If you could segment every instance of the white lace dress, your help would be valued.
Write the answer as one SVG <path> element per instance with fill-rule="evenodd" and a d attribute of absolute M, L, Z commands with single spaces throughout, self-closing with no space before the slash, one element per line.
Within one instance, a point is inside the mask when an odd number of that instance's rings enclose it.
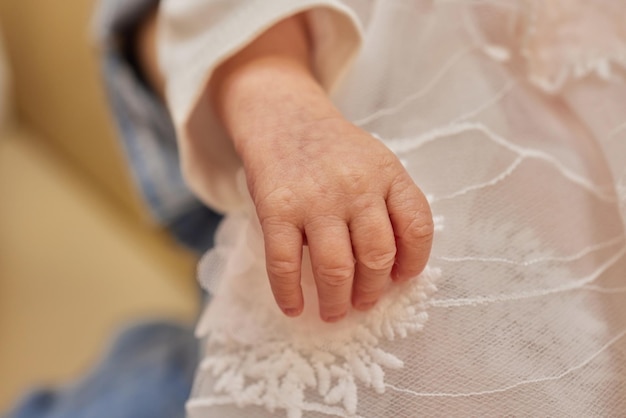
<path fill-rule="evenodd" d="M 162 62 L 168 81 L 168 100 L 173 113 L 191 186 L 206 202 L 228 213 L 214 249 L 200 264 L 200 279 L 215 294 L 197 328 L 204 340 L 205 353 L 188 407 L 189 417 L 407 417 L 430 416 L 626 416 L 626 3 L 622 0 L 271 0 L 164 0 L 161 27 Z M 265 272 L 262 238 L 243 189 L 236 184 L 241 164 L 215 121 L 202 88 L 217 65 L 275 22 L 300 10 L 307 10 L 313 34 L 317 75 L 347 118 L 380 138 L 401 160 L 430 200 L 437 228 L 432 256 L 426 271 L 414 281 L 393 288 L 370 313 L 353 313 L 336 326 L 318 320 L 311 276 L 304 274 L 306 310 L 300 319 L 286 319 L 275 306 Z"/>

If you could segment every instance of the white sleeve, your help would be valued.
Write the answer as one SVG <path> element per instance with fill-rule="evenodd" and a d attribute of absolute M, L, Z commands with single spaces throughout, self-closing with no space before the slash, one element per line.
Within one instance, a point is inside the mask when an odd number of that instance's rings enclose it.
<path fill-rule="evenodd" d="M 324 89 L 331 90 L 345 72 L 357 53 L 361 43 L 360 25 L 354 12 L 340 0 L 162 0 L 159 27 L 159 48 L 160 64 L 166 80 L 166 98 L 176 127 L 184 176 L 190 188 L 207 204 L 218 211 L 225 212 L 238 208 L 243 203 L 236 184 L 236 174 L 242 166 L 231 142 L 213 113 L 205 88 L 215 68 L 242 49 L 262 33 L 280 21 L 295 14 L 306 11 L 312 34 L 314 49 L 313 59 L 315 73 Z"/>

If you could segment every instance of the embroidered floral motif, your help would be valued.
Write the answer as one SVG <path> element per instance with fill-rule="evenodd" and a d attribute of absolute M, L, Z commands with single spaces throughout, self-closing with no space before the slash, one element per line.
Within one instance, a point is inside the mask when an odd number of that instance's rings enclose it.
<path fill-rule="evenodd" d="M 315 391 L 326 405 L 339 405 L 348 417 L 356 413 L 358 400 L 357 382 L 382 394 L 385 390 L 385 369 L 397 369 L 403 366 L 402 360 L 378 347 L 381 339 L 405 338 L 408 334 L 421 330 L 428 318 L 425 303 L 429 295 L 435 291 L 434 282 L 439 273 L 435 270 L 427 270 L 418 279 L 393 288 L 370 313 L 353 316 L 351 325 L 345 326 L 334 332 L 330 329 L 319 334 L 310 334 L 308 328 L 299 333 L 293 327 L 289 337 L 271 325 L 271 321 L 261 326 L 265 329 L 260 339 L 253 344 L 243 344 L 231 334 L 237 330 L 212 332 L 209 336 L 207 343 L 208 354 L 200 367 L 211 374 L 215 380 L 213 388 L 214 396 L 238 405 L 262 405 L 271 410 L 286 409 L 290 418 L 299 417 L 307 407 L 307 390 Z M 324 411 L 324 404 L 316 409 Z M 255 315 L 254 309 L 248 315 Z"/>
<path fill-rule="evenodd" d="M 209 381 L 209 392 L 190 402 L 208 405 L 234 404 L 239 406 L 258 405 L 271 411 L 285 410 L 289 418 L 301 417 L 304 411 L 316 411 L 334 415 L 355 416 L 358 402 L 358 387 L 368 388 L 382 394 L 385 390 L 385 370 L 403 368 L 402 359 L 378 347 L 382 341 L 403 338 L 422 329 L 428 318 L 426 303 L 432 293 L 436 291 L 435 282 L 440 273 L 437 269 L 427 268 L 418 278 L 403 284 L 394 285 L 372 310 L 365 312 L 351 311 L 347 318 L 336 324 L 323 323 L 318 317 L 315 301 L 315 288 L 311 277 L 303 273 L 303 291 L 305 295 L 305 312 L 297 319 L 286 318 L 275 305 L 264 270 L 264 259 L 259 252 L 253 257 L 249 257 L 254 251 L 247 245 L 249 263 L 230 271 L 226 266 L 224 281 L 220 284 L 217 296 L 208 309 L 198 328 L 199 334 L 207 336 L 205 358 L 200 367 L 201 372 Z M 241 252 L 234 251 L 229 257 L 244 257 Z M 309 260 L 305 257 L 303 271 L 307 271 Z M 240 218 L 232 224 L 244 225 Z M 240 228 L 239 233 L 250 234 L 250 230 L 244 231 Z M 229 276 L 229 271 L 237 273 Z"/>
<path fill-rule="evenodd" d="M 527 0 L 531 6 L 527 33 L 521 50 L 528 63 L 530 80 L 548 92 L 558 91 L 566 82 L 593 74 L 603 79 L 608 80 L 615 78 L 616 67 L 626 68 L 626 32 L 623 27 L 623 23 L 626 18 L 626 6 L 622 0 L 600 0 L 596 1 L 578 0 Z"/>

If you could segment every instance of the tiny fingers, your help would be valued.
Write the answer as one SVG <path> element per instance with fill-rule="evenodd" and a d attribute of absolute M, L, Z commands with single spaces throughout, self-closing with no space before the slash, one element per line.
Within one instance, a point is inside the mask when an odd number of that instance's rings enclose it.
<path fill-rule="evenodd" d="M 394 237 L 394 233 L 384 201 L 382 199 L 379 205 L 368 209 L 352 219 L 350 226 L 353 247 L 356 260 L 356 272 L 353 287 L 352 302 L 355 308 L 361 310 L 366 310 L 374 306 L 391 281 L 391 273 L 396 257 L 396 245 Z"/>
<path fill-rule="evenodd" d="M 302 234 L 299 228 L 295 225 L 274 220 L 265 220 L 262 224 L 265 240 L 266 262 L 268 276 L 277 305 L 288 316 L 297 316 L 303 311 L 303 297 L 300 283 L 301 277 L 302 247 Z"/>
<path fill-rule="evenodd" d="M 407 280 L 420 274 L 425 268 L 429 258 L 433 240 L 434 228 L 432 216 L 427 199 L 407 175 L 406 181 L 395 183 L 387 199 L 387 205 L 391 222 L 395 233 L 397 250 L 396 263 L 392 272 L 392 279 L 399 281 Z"/>
<path fill-rule="evenodd" d="M 349 230 L 345 222 L 341 219 L 328 217 L 309 224 L 305 226 L 305 231 L 308 242 L 314 276 L 318 293 L 320 315 L 323 320 L 329 322 L 335 322 L 343 318 L 349 310 L 354 272 L 354 262 L 350 240 Z"/>

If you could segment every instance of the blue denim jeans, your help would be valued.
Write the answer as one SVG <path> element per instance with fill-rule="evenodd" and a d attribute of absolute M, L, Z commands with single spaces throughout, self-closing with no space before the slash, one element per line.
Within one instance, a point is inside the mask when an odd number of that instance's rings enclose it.
<path fill-rule="evenodd" d="M 38 390 L 25 397 L 13 411 L 8 413 L 7 418 L 176 418 L 185 416 L 184 405 L 190 393 L 194 375 L 198 360 L 199 341 L 194 337 L 192 329 L 168 322 L 151 322 L 130 327 L 119 336 L 101 363 L 86 377 L 74 385 L 58 390 Z"/>

